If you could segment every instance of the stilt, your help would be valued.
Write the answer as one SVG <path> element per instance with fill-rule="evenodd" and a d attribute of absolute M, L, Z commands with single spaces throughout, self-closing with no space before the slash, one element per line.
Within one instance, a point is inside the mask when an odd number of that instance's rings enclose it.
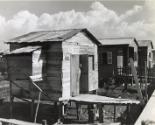
<path fill-rule="evenodd" d="M 127 114 L 126 121 L 126 125 L 128 125 L 130 120 L 130 115 L 129 117 L 130 111 L 130 106 L 131 105 L 127 104 Z"/>
<path fill-rule="evenodd" d="M 10 118 L 13 118 L 13 104 L 14 96 L 10 96 Z"/>
<path fill-rule="evenodd" d="M 77 120 L 79 120 L 79 111 L 78 113 L 79 108 L 79 104 L 77 103 L 76 103 L 76 108 L 77 116 Z"/>
<path fill-rule="evenodd" d="M 62 102 L 59 102 L 59 121 L 60 119 L 62 123 L 64 119 L 63 117 L 64 111 L 64 106 Z"/>
<path fill-rule="evenodd" d="M 116 105 L 114 105 L 114 123 L 116 120 Z"/>
<path fill-rule="evenodd" d="M 99 112 L 99 123 L 103 123 L 103 105 L 102 104 L 98 104 Z"/>
<path fill-rule="evenodd" d="M 88 107 L 88 113 L 89 121 L 87 122 L 92 123 L 94 123 L 94 116 L 93 107 L 94 109 L 93 104 L 89 104 Z"/>
<path fill-rule="evenodd" d="M 32 122 L 34 118 L 34 99 L 32 99 L 30 105 L 30 118 Z"/>
<path fill-rule="evenodd" d="M 12 93 L 12 82 L 10 80 L 10 118 L 14 117 L 13 116 L 13 103 L 14 97 Z"/>

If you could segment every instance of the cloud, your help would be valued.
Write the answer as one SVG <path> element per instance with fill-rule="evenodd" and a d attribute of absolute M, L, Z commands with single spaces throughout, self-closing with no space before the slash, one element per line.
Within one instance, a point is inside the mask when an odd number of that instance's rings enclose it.
<path fill-rule="evenodd" d="M 146 2 L 143 6 L 139 6 L 135 5 L 134 7 L 120 15 L 119 15 L 114 11 L 107 8 L 101 3 L 99 2 L 95 2 L 90 6 L 90 10 L 85 12 L 72 10 L 63 12 L 55 13 L 56 14 L 43 13 L 42 15 L 38 16 L 26 10 L 25 11 L 21 11 L 14 15 L 12 19 L 6 20 L 4 16 L 0 16 L 0 39 L 4 39 L 4 40 L 36 30 L 52 30 L 59 29 L 80 28 L 88 28 L 95 36 L 99 38 L 104 37 L 111 37 L 132 36 L 136 37 L 139 39 L 154 39 L 155 41 L 155 33 L 153 32 L 153 28 L 155 25 L 155 18 L 148 14 L 153 14 L 153 13 L 155 9 L 153 6 L 152 8 L 152 2 L 148 1 L 150 2 Z M 144 18 L 137 20 L 133 22 L 127 21 L 135 17 L 136 16 L 143 15 L 144 12 L 144 14 Z"/>

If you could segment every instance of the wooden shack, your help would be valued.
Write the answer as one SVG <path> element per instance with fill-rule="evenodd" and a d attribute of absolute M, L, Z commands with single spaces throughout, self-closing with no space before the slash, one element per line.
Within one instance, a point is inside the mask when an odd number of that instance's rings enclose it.
<path fill-rule="evenodd" d="M 138 62 L 138 44 L 136 39 L 134 38 L 128 38 L 122 37 L 124 38 L 108 38 L 98 40 L 100 41 L 102 45 L 100 46 L 99 47 L 99 78 L 100 82 L 104 81 L 108 78 L 118 75 L 125 75 L 126 71 L 126 69 L 128 66 L 128 62 L 130 57 L 134 59 L 134 65 L 137 66 Z"/>
<path fill-rule="evenodd" d="M 43 100 L 57 100 L 61 97 L 70 97 L 78 95 L 82 93 L 88 93 L 98 88 L 98 47 L 99 43 L 97 39 L 86 29 L 71 29 L 67 30 L 43 31 L 32 32 L 15 38 L 14 38 L 7 42 L 10 46 L 10 52 L 4 55 L 7 59 L 9 79 L 11 82 L 11 90 L 12 96 L 23 98 L 32 98 L 36 99 L 38 95 L 37 90 L 30 80 L 32 80 L 42 89 L 45 94 L 40 98 Z M 33 79 L 30 79 L 30 76 L 32 76 Z"/>
<path fill-rule="evenodd" d="M 152 50 L 153 48 L 153 44 L 151 40 L 138 40 L 139 48 L 138 46 L 138 51 L 139 59 L 138 63 L 139 69 L 138 67 L 140 74 L 140 75 L 144 76 L 145 69 L 146 65 L 148 69 L 151 69 L 153 66 L 153 54 Z"/>

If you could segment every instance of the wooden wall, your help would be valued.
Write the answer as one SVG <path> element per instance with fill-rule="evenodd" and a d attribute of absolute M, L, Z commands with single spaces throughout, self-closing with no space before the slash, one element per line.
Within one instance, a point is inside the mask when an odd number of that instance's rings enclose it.
<path fill-rule="evenodd" d="M 30 88 L 30 82 L 28 76 L 31 76 L 32 74 L 32 55 L 30 54 L 23 54 L 22 56 L 18 55 L 8 56 L 7 59 L 7 67 L 9 75 L 8 76 L 12 83 L 12 89 L 13 95 L 20 97 L 24 97 L 24 93 L 25 93 L 27 97 L 28 96 L 26 91 L 23 90 L 29 90 Z"/>
<path fill-rule="evenodd" d="M 48 45 L 46 49 L 47 50 L 46 53 L 46 83 L 43 84 L 47 84 L 46 85 L 44 89 L 49 95 L 51 98 L 58 99 L 60 96 L 61 98 L 62 92 L 62 61 L 63 57 L 62 48 L 62 44 L 61 42 L 59 43 L 53 43 Z"/>
<path fill-rule="evenodd" d="M 128 60 L 128 46 L 126 45 L 121 45 L 123 46 L 119 45 L 118 46 L 116 45 L 114 46 L 100 46 L 99 49 L 99 79 L 100 81 L 105 80 L 109 79 L 108 78 L 113 76 L 113 73 L 117 67 L 117 59 L 118 51 L 121 50 L 123 51 L 123 66 L 127 66 Z M 112 64 L 106 64 L 106 62 L 104 62 L 103 57 L 103 53 L 108 52 L 108 51 L 112 52 Z"/>
<path fill-rule="evenodd" d="M 98 50 L 97 45 L 92 42 L 89 38 L 82 33 L 80 33 L 63 42 L 57 42 L 47 43 L 43 45 L 41 50 L 33 51 L 32 55 L 24 56 L 12 56 L 8 57 L 8 61 L 10 66 L 15 68 L 16 70 L 17 68 L 18 67 L 14 66 L 16 64 L 20 66 L 18 68 L 22 70 L 22 72 L 28 72 L 28 76 L 34 75 L 32 76 L 41 74 L 43 80 L 35 83 L 42 88 L 45 93 L 52 99 L 50 100 L 57 100 L 61 97 L 67 97 L 71 96 L 73 91 L 76 89 L 76 93 L 78 94 L 78 89 L 74 83 L 73 85 L 74 77 L 72 74 L 74 69 L 71 69 L 71 65 L 74 63 L 70 60 L 72 55 L 77 55 L 77 60 L 74 60 L 75 64 L 79 59 L 79 62 L 76 66 L 80 67 L 78 65 L 80 62 L 80 55 L 85 55 L 89 58 L 89 55 L 94 56 L 93 61 L 94 69 L 92 70 L 93 66 L 89 66 L 93 64 L 89 62 L 93 60 L 89 59 L 88 58 L 88 68 L 87 68 L 89 73 L 88 76 L 88 80 L 86 85 L 88 89 L 86 90 L 90 91 L 94 90 L 98 88 Z M 23 87 L 26 88 L 31 91 L 30 93 L 26 93 L 21 91 L 21 89 L 18 90 L 18 87 L 14 89 L 16 94 L 17 95 L 21 95 L 19 94 L 24 93 L 25 97 L 30 97 L 36 98 L 38 97 L 38 93 L 35 87 L 32 86 L 32 83 L 29 82 L 27 78 L 17 72 L 13 72 L 9 69 L 11 79 L 14 80 Z M 16 48 L 20 47 L 12 44 L 12 50 Z M 50 99 L 43 95 L 41 99 Z M 85 81 L 80 80 L 84 83 L 85 85 Z"/>
<path fill-rule="evenodd" d="M 94 70 L 90 72 L 88 68 L 88 83 L 82 83 L 87 85 L 85 86 L 88 86 L 88 91 L 90 91 L 94 90 L 98 88 L 98 49 L 96 44 L 95 44 L 88 38 L 82 33 L 80 33 L 76 35 L 64 42 L 63 42 L 62 46 L 63 50 L 63 57 L 62 72 L 63 76 L 62 80 L 63 88 L 62 92 L 63 92 L 62 96 L 65 97 L 73 96 L 72 95 L 73 92 L 81 91 L 80 90 L 80 88 L 74 87 L 72 86 L 77 86 L 81 87 L 78 85 L 74 85 L 78 83 L 76 83 L 74 84 L 72 79 L 77 79 L 78 75 L 75 75 L 75 78 L 71 78 L 74 77 L 70 74 L 71 72 L 71 67 L 72 65 L 70 59 L 71 55 L 79 55 L 79 59 L 80 57 L 80 55 L 94 55 Z M 78 73 L 78 71 L 79 64 L 78 62 L 75 68 L 75 70 L 76 68 Z M 78 88 L 79 90 L 77 90 Z M 80 63 L 80 60 L 79 61 Z M 89 62 L 88 63 L 89 65 Z"/>

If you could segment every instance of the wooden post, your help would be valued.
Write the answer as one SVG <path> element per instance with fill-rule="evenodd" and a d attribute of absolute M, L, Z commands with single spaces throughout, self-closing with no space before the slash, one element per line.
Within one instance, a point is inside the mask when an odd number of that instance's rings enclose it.
<path fill-rule="evenodd" d="M 14 98 L 11 94 L 10 99 L 10 118 L 13 118 L 13 102 Z"/>
<path fill-rule="evenodd" d="M 35 114 L 34 123 L 36 123 L 38 114 L 39 108 L 41 97 L 42 92 L 41 91 L 39 92 L 38 101 Z"/>
<path fill-rule="evenodd" d="M 131 124 L 129 123 L 130 121 L 130 115 L 129 117 L 130 111 L 130 106 L 131 105 L 127 104 L 127 110 L 126 108 L 127 112 L 126 123 L 126 125 Z"/>
<path fill-rule="evenodd" d="M 147 62 L 145 60 L 145 91 L 146 101 L 148 101 L 147 86 L 147 73 L 148 75 L 147 70 Z"/>
<path fill-rule="evenodd" d="M 116 105 L 114 105 L 114 119 L 113 119 L 115 123 L 116 119 Z"/>
<path fill-rule="evenodd" d="M 89 120 L 88 118 L 89 122 L 88 120 L 89 123 L 94 123 L 94 115 L 93 108 L 93 104 L 88 104 L 88 114 Z"/>
<path fill-rule="evenodd" d="M 76 101 L 76 108 L 77 116 L 77 120 L 79 120 L 79 111 L 78 113 L 79 107 L 79 105 Z"/>
<path fill-rule="evenodd" d="M 30 105 L 30 118 L 32 122 L 34 118 L 34 99 L 32 98 Z"/>
<path fill-rule="evenodd" d="M 60 119 L 62 123 L 64 119 L 63 116 L 64 111 L 62 110 L 64 109 L 63 106 L 64 108 L 63 102 L 59 102 L 59 121 Z"/>
<path fill-rule="evenodd" d="M 99 123 L 103 123 L 103 105 L 102 104 L 98 104 L 99 112 Z"/>
<path fill-rule="evenodd" d="M 131 71 L 133 75 L 136 86 L 139 97 L 141 101 L 143 101 L 143 97 L 140 86 L 139 85 L 139 80 L 137 76 L 137 72 L 135 67 L 134 66 L 134 62 L 132 58 L 130 58 L 129 62 L 130 60 Z"/>

